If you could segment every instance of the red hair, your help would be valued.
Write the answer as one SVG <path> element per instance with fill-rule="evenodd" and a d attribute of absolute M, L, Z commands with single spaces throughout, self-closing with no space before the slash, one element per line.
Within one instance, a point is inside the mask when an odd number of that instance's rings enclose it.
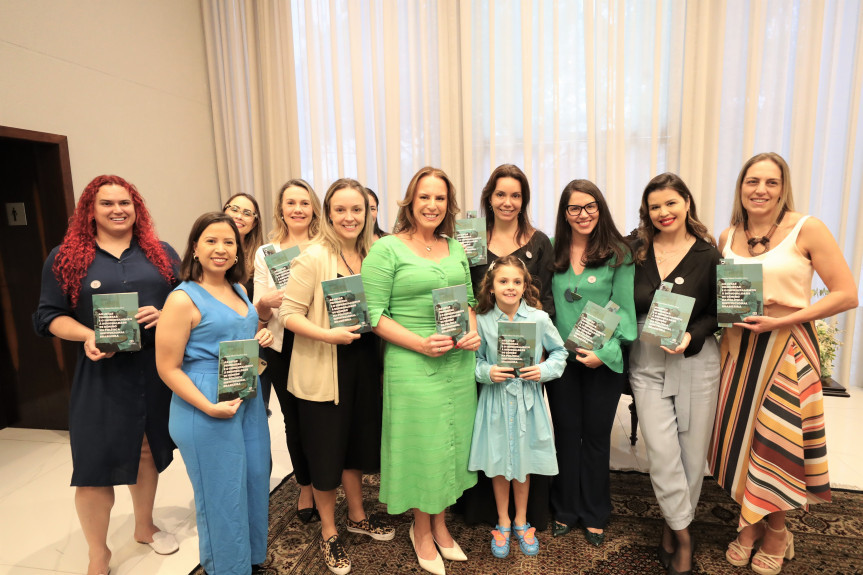
<path fill-rule="evenodd" d="M 135 221 L 133 225 L 133 234 L 146 257 L 158 270 L 167 283 L 173 283 L 174 275 L 171 259 L 159 240 L 155 231 L 152 220 L 142 197 L 135 186 L 118 176 L 112 175 L 103 175 L 95 178 L 85 188 L 69 221 L 69 225 L 54 262 L 53 271 L 63 292 L 69 299 L 73 309 L 77 307 L 81 289 L 81 283 L 94 259 L 96 231 L 94 212 L 95 197 L 100 188 L 107 185 L 118 185 L 129 192 L 135 209 Z"/>

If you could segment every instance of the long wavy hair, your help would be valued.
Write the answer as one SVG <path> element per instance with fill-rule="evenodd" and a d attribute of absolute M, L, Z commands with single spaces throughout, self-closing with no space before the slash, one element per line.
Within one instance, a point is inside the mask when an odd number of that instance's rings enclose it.
<path fill-rule="evenodd" d="M 237 193 L 230 197 L 223 207 L 223 212 L 227 210 L 228 205 L 231 205 L 234 199 L 238 197 L 242 197 L 250 201 L 253 205 L 256 216 L 254 220 L 254 228 L 246 234 L 242 242 L 242 251 L 244 252 L 246 265 L 246 274 L 245 281 L 252 277 L 254 270 L 254 257 L 257 250 L 263 243 L 263 236 L 259 206 L 254 196 L 246 193 Z"/>
<path fill-rule="evenodd" d="M 504 164 L 497 167 L 490 176 L 481 193 L 480 206 L 481 215 L 487 218 L 486 222 L 488 239 L 490 241 L 492 237 L 494 226 L 494 216 L 491 204 L 491 198 L 496 188 L 498 179 L 506 177 L 519 181 L 521 187 L 522 205 L 517 217 L 517 233 L 516 240 L 519 245 L 523 245 L 527 240 L 534 230 L 529 218 L 530 189 L 527 177 L 520 168 L 512 164 Z"/>
<path fill-rule="evenodd" d="M 393 233 L 405 232 L 412 235 L 416 230 L 417 225 L 412 212 L 412 205 L 415 193 L 420 181 L 425 177 L 435 177 L 440 179 L 445 183 L 447 190 L 447 212 L 443 220 L 435 230 L 435 235 L 444 235 L 450 237 L 454 237 L 454 226 L 455 216 L 460 212 L 455 195 L 455 188 L 451 181 L 443 170 L 428 166 L 419 170 L 413 177 L 407 187 L 404 199 L 398 202 L 399 209 L 394 227 Z"/>
<path fill-rule="evenodd" d="M 524 289 L 522 297 L 526 304 L 536 309 L 542 309 L 539 290 L 532 281 L 531 274 L 522 260 L 511 254 L 495 260 L 488 268 L 482 281 L 480 289 L 476 296 L 477 301 L 476 314 L 483 314 L 493 309 L 495 302 L 495 298 L 491 291 L 494 285 L 494 280 L 499 270 L 504 266 L 511 266 L 520 270 L 522 274 Z"/>
<path fill-rule="evenodd" d="M 772 152 L 758 154 L 749 159 L 743 166 L 737 178 L 731 217 L 731 226 L 742 224 L 748 220 L 748 215 L 742 204 L 742 184 L 748 171 L 754 164 L 768 159 L 779 167 L 782 180 L 782 187 L 778 201 L 781 211 L 794 211 L 794 206 L 789 165 L 780 155 Z"/>
<path fill-rule="evenodd" d="M 687 233 L 695 237 L 700 238 L 715 247 L 715 240 L 706 227 L 698 218 L 694 199 L 686 184 L 678 175 L 668 172 L 654 177 L 647 185 L 643 193 L 639 213 L 639 225 L 636 231 L 636 237 L 638 241 L 638 245 L 633 256 L 635 264 L 640 264 L 644 262 L 647 251 L 652 244 L 657 230 L 650 217 L 648 202 L 648 196 L 653 192 L 670 189 L 679 194 L 683 200 L 689 202 L 685 225 Z"/>
<path fill-rule="evenodd" d="M 323 204 L 323 210 L 324 216 L 321 220 L 320 231 L 315 241 L 324 245 L 334 254 L 339 254 L 341 250 L 341 241 L 333 226 L 330 216 L 330 209 L 332 197 L 335 193 L 344 189 L 356 190 L 363 197 L 365 208 L 365 217 L 362 230 L 355 241 L 356 248 L 362 260 L 367 255 L 373 240 L 373 222 L 369 206 L 369 197 L 364 188 L 356 179 L 342 178 L 334 182 L 326 192 Z"/>
<path fill-rule="evenodd" d="M 556 273 L 565 272 L 570 266 L 570 250 L 572 238 L 572 229 L 566 217 L 566 212 L 572 192 L 580 192 L 590 195 L 598 204 L 598 222 L 588 238 L 588 245 L 583 258 L 585 268 L 593 268 L 602 266 L 610 259 L 614 260 L 610 267 L 617 267 L 624 264 L 627 256 L 631 254 L 629 246 L 618 230 L 610 213 L 606 200 L 597 186 L 589 180 L 578 179 L 570 182 L 563 190 L 559 203 L 556 219 L 554 249 L 554 262 L 552 268 Z"/>
<path fill-rule="evenodd" d="M 94 212 L 96 194 L 102 186 L 117 185 L 129 192 L 135 211 L 135 221 L 133 225 L 133 236 L 142 250 L 145 256 L 155 267 L 169 285 L 175 281 L 171 259 L 158 238 L 149 212 L 142 197 L 134 185 L 115 175 L 100 175 L 92 180 L 83 191 L 73 214 L 70 218 L 67 230 L 53 265 L 53 271 L 63 292 L 68 297 L 72 309 L 77 308 L 81 289 L 81 283 L 94 259 L 96 243 L 96 226 Z"/>
<path fill-rule="evenodd" d="M 308 230 L 308 234 L 310 239 L 314 238 L 318 233 L 320 228 L 321 207 L 320 201 L 310 184 L 303 179 L 297 178 L 289 180 L 282 185 L 276 199 L 273 217 L 274 227 L 269 236 L 270 240 L 275 243 L 279 243 L 289 237 L 289 231 L 283 216 L 282 203 L 285 192 L 292 187 L 299 187 L 304 189 L 308 192 L 310 201 L 313 209 L 313 213 Z"/>

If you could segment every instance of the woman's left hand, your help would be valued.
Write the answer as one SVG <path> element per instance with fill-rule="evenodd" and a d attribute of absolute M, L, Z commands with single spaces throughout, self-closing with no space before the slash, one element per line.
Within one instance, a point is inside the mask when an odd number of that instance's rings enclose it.
<path fill-rule="evenodd" d="M 271 346 L 274 340 L 273 335 L 268 328 L 263 328 L 255 335 L 255 339 L 259 342 L 260 346 L 266 348 Z"/>
<path fill-rule="evenodd" d="M 755 333 L 761 333 L 778 329 L 782 327 L 782 323 L 780 319 L 766 316 L 750 316 L 743 319 L 743 322 L 734 323 L 733 325 L 747 329 Z"/>
<path fill-rule="evenodd" d="M 470 331 L 457 343 L 456 348 L 469 351 L 477 351 L 481 343 L 481 339 L 477 331 L 473 330 Z"/>
<path fill-rule="evenodd" d="M 153 306 L 142 306 L 144 307 L 139 307 L 138 312 L 135 317 L 139 324 L 143 324 L 145 329 L 150 329 L 156 325 L 161 315 L 161 311 Z"/>
<path fill-rule="evenodd" d="M 660 346 L 663 350 L 669 354 L 675 355 L 684 353 L 691 341 L 691 334 L 686 331 L 680 344 L 673 350 L 665 346 Z"/>
<path fill-rule="evenodd" d="M 602 360 L 597 357 L 594 352 L 589 350 L 579 349 L 576 355 L 576 360 L 583 364 L 587 367 L 592 368 L 596 368 L 603 364 Z"/>

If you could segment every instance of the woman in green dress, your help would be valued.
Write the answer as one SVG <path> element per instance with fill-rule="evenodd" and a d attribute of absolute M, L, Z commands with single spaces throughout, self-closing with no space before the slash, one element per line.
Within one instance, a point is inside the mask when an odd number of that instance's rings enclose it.
<path fill-rule="evenodd" d="M 401 202 L 394 233 L 375 242 L 363 266 L 362 275 L 374 331 L 387 342 L 384 363 L 384 386 L 380 500 L 388 505 L 389 514 L 397 514 L 413 508 L 415 517 L 410 533 L 421 567 L 433 573 L 445 573 L 442 557 L 453 560 L 467 559 L 452 537 L 445 524 L 445 509 L 476 482 L 476 474 L 467 467 L 476 403 L 474 375 L 476 349 L 480 343 L 472 308 L 469 332 L 456 343 L 448 336 L 436 334 L 432 290 L 464 284 L 467 288 L 469 306 L 475 306 L 468 263 L 462 246 L 453 239 L 454 219 L 458 211 L 452 183 L 443 171 L 426 166 L 413 177 Z"/>

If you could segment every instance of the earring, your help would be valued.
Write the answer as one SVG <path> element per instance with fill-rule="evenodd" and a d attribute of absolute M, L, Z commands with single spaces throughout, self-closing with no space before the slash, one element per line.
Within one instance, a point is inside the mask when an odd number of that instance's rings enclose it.
<path fill-rule="evenodd" d="M 198 261 L 198 257 L 196 253 L 194 253 L 193 256 L 193 260 Z"/>
<path fill-rule="evenodd" d="M 235 264 L 238 263 L 239 258 L 237 257 L 239 256 L 235 256 Z"/>

